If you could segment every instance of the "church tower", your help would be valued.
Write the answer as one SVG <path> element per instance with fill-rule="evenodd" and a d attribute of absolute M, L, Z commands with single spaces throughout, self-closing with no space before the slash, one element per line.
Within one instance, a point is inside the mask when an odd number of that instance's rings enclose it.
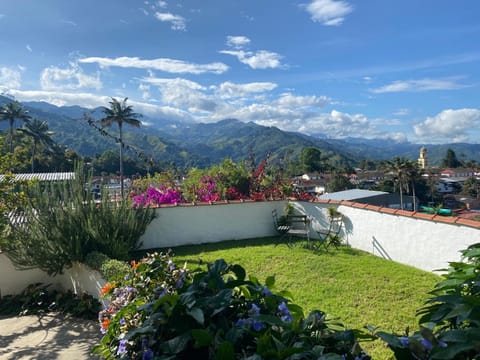
<path fill-rule="evenodd" d="M 426 148 L 423 146 L 420 150 L 420 154 L 418 160 L 418 164 L 421 169 L 426 169 L 428 165 L 427 152 Z"/>

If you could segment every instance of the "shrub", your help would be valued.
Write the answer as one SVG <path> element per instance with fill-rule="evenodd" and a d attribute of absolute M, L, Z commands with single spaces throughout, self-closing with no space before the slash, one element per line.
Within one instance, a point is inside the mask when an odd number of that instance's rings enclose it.
<path fill-rule="evenodd" d="M 129 270 L 121 280 L 106 285 L 101 292 L 111 300 L 108 307 L 98 315 L 104 335 L 99 345 L 94 348 L 94 353 L 109 358 L 150 359 L 233 359 L 238 358 L 255 359 L 369 359 L 356 343 L 354 333 L 333 322 L 322 311 L 313 311 L 305 319 L 302 308 L 290 301 L 291 295 L 285 291 L 274 293 L 274 277 L 269 277 L 263 285 L 253 276 L 247 277 L 244 269 L 238 265 L 229 265 L 220 259 L 206 269 L 197 269 L 191 272 L 184 268 L 178 269 L 167 254 L 153 254 L 137 263 L 133 262 Z"/>
<path fill-rule="evenodd" d="M 85 264 L 89 266 L 91 268 L 95 270 L 99 270 L 103 267 L 101 266 L 110 259 L 108 256 L 102 253 L 97 251 L 93 251 L 86 255 L 85 260 Z"/>
<path fill-rule="evenodd" d="M 2 248 L 15 266 L 20 269 L 39 268 L 51 275 L 59 273 L 76 261 L 84 263 L 86 255 L 93 251 L 101 252 L 112 258 L 127 260 L 131 251 L 137 250 L 140 245 L 139 239 L 155 216 L 155 210 L 141 207 L 132 209 L 131 204 L 126 200 L 118 202 L 111 201 L 105 192 L 100 202 L 95 201 L 91 192 L 84 186 L 90 182 L 80 167 L 76 172 L 74 180 L 67 182 L 43 184 L 37 182 L 30 185 L 26 190 L 28 203 L 15 221 L 9 224 L 9 236 L 2 244 Z"/>
<path fill-rule="evenodd" d="M 402 335 L 390 334 L 382 331 L 376 334 L 385 341 L 394 352 L 397 359 L 452 359 L 463 360 L 480 358 L 480 244 L 475 244 L 462 251 L 463 262 L 451 262 L 448 271 L 444 276 L 444 280 L 438 282 L 431 293 L 432 297 L 428 300 L 423 308 L 418 311 L 420 330 L 409 336 L 408 332 Z"/>
<path fill-rule="evenodd" d="M 126 262 L 114 259 L 110 259 L 112 260 L 108 260 L 101 265 L 100 270 L 103 277 L 105 279 L 108 281 L 114 281 L 118 278 L 122 276 L 129 271 L 129 266 Z"/>

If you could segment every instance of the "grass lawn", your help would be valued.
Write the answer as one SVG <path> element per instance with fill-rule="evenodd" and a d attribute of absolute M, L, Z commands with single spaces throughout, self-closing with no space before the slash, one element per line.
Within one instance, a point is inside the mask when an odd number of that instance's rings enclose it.
<path fill-rule="evenodd" d="M 178 266 L 186 260 L 189 268 L 193 268 L 200 262 L 211 262 L 222 257 L 230 264 L 236 263 L 242 265 L 248 273 L 253 275 L 263 282 L 267 276 L 276 275 L 276 290 L 289 290 L 294 296 L 294 302 L 303 307 L 307 315 L 310 310 L 319 309 L 336 318 L 348 328 L 361 329 L 366 325 L 374 325 L 386 331 L 402 333 L 408 327 L 414 331 L 418 328 L 415 313 L 428 297 L 428 293 L 440 278 L 436 275 L 380 258 L 364 252 L 345 247 L 335 250 L 314 252 L 299 245 L 288 247 L 283 244 L 277 246 L 275 237 L 200 245 L 179 247 L 172 249 Z M 386 359 L 393 358 L 384 343 L 375 341 L 362 343 L 362 347 L 375 359 Z"/>

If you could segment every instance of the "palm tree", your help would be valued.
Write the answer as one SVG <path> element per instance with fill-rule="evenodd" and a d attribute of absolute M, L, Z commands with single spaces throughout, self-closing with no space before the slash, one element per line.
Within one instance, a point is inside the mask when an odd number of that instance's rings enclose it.
<path fill-rule="evenodd" d="M 38 145 L 42 144 L 51 150 L 54 147 L 55 143 L 51 137 L 54 133 L 49 130 L 47 121 L 42 121 L 35 119 L 32 121 L 26 120 L 24 126 L 19 129 L 22 133 L 32 138 L 33 142 L 32 154 L 31 165 L 31 170 L 34 174 L 34 161 Z"/>
<path fill-rule="evenodd" d="M 404 207 L 403 200 L 403 190 L 408 188 L 407 171 L 407 166 L 406 164 L 408 160 L 404 158 L 395 157 L 392 161 L 387 161 L 386 166 L 387 170 L 391 172 L 393 176 L 394 180 L 394 184 L 398 184 L 399 193 L 400 197 L 400 207 L 403 211 Z"/>
<path fill-rule="evenodd" d="M 0 120 L 9 120 L 9 137 L 8 135 L 9 143 L 9 151 L 13 153 L 13 131 L 15 119 L 20 119 L 18 120 L 26 121 L 30 119 L 27 111 L 16 101 L 5 104 L 0 110 Z"/>
<path fill-rule="evenodd" d="M 106 116 L 100 120 L 103 127 L 110 126 L 115 123 L 118 125 L 119 131 L 119 137 L 118 141 L 120 144 L 120 179 L 121 193 L 122 199 L 124 194 L 123 173 L 123 142 L 122 127 L 124 123 L 136 127 L 140 127 L 141 121 L 137 119 L 143 115 L 133 112 L 132 106 L 127 106 L 126 102 L 128 98 L 126 98 L 122 101 L 118 101 L 118 100 L 112 97 L 112 101 L 109 102 L 111 108 L 104 107 L 102 111 Z"/>
<path fill-rule="evenodd" d="M 405 167 L 406 177 L 407 183 L 410 182 L 412 190 L 413 202 L 413 210 L 415 211 L 417 210 L 416 199 L 416 183 L 421 177 L 421 170 L 419 165 L 416 161 L 406 160 L 404 167 Z"/>

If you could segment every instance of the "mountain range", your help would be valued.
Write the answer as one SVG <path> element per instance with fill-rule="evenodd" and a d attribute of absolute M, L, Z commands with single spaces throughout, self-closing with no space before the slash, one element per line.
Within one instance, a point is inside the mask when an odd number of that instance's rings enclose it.
<path fill-rule="evenodd" d="M 270 154 L 272 160 L 297 157 L 305 147 L 316 147 L 326 156 L 337 156 L 353 165 L 363 159 L 380 160 L 389 160 L 396 156 L 417 159 L 421 146 L 426 145 L 430 164 L 438 164 L 445 155 L 448 148 L 453 149 L 460 160 L 474 160 L 480 162 L 480 144 L 455 143 L 438 145 L 416 144 L 408 142 L 397 143 L 390 140 L 357 138 L 353 137 L 344 139 L 329 139 L 314 137 L 299 133 L 286 132 L 274 127 L 261 126 L 252 122 L 245 123 L 235 119 L 227 119 L 214 123 L 183 123 L 171 121 L 167 119 L 158 119 L 145 116 L 141 120 L 145 125 L 138 128 L 124 127 L 124 142 L 160 163 L 174 163 L 178 166 L 193 167 L 202 167 L 217 163 L 228 157 L 236 161 L 248 159 L 252 152 L 258 160 Z M 75 106 L 58 106 L 44 102 L 26 102 L 21 104 L 30 112 L 32 117 L 48 121 L 49 127 L 54 133 L 53 137 L 57 143 L 62 144 L 84 156 L 92 156 L 117 147 L 114 138 L 104 137 L 84 119 L 85 113 L 95 119 L 100 119 L 103 114 L 100 107 L 93 110 Z M 0 106 L 12 100 L 0 95 Z M 106 130 L 115 136 L 117 130 L 115 126 Z M 7 125 L 5 121 L 0 127 L 4 130 Z"/>

